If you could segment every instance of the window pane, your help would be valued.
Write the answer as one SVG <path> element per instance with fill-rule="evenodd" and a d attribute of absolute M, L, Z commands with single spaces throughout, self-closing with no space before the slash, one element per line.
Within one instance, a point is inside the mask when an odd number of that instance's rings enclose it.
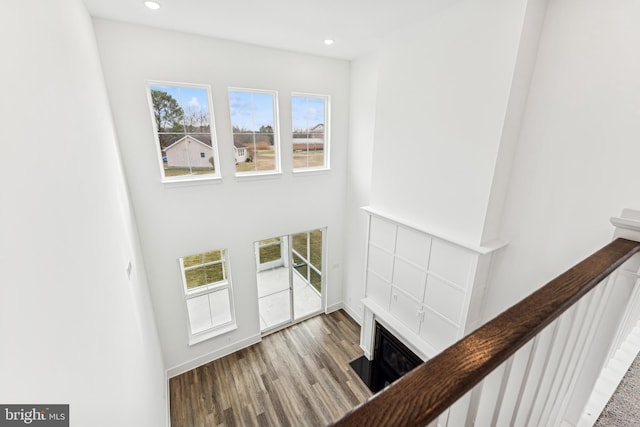
<path fill-rule="evenodd" d="M 215 140 L 211 127 L 210 97 L 208 88 L 202 87 L 180 86 L 157 84 L 149 84 L 149 93 L 154 122 L 154 128 L 157 134 L 164 177 L 207 175 L 217 174 L 218 164 Z"/>
<path fill-rule="evenodd" d="M 202 264 L 204 263 L 203 258 L 203 254 L 197 254 L 193 255 L 182 258 L 183 262 L 185 268 L 193 266 Z"/>
<path fill-rule="evenodd" d="M 274 147 L 265 143 L 265 142 L 257 143 L 254 151 L 255 159 L 254 161 L 256 170 L 259 171 L 271 171 L 276 169 L 275 156 L 276 155 Z"/>
<path fill-rule="evenodd" d="M 315 230 L 310 232 L 310 262 L 314 267 L 320 271 L 322 271 L 322 230 Z"/>
<path fill-rule="evenodd" d="M 316 272 L 315 270 L 311 269 L 310 272 L 310 282 L 313 287 L 319 292 L 321 292 L 321 275 Z"/>
<path fill-rule="evenodd" d="M 293 157 L 294 169 L 316 168 L 326 166 L 325 154 L 327 141 L 325 137 L 326 113 L 326 109 L 327 97 L 315 96 L 299 96 L 293 95 L 292 100 L 293 149 Z"/>
<path fill-rule="evenodd" d="M 194 133 L 210 133 L 210 118 L 208 96 L 207 90 L 203 88 L 186 87 L 182 87 L 180 91 L 181 99 L 181 103 L 184 113 L 184 120 L 185 132 L 189 134 Z"/>
<path fill-rule="evenodd" d="M 236 171 L 238 174 L 265 171 L 275 171 L 279 170 L 277 158 L 278 153 L 275 130 L 275 113 L 274 109 L 275 101 L 274 94 L 267 93 L 231 90 L 229 94 Z"/>
<path fill-rule="evenodd" d="M 225 278 L 222 263 L 218 263 L 205 266 L 193 268 L 185 271 L 185 275 L 187 282 L 187 289 L 192 289 L 200 286 L 214 284 L 223 281 Z"/>
<path fill-rule="evenodd" d="M 216 251 L 205 252 L 207 253 L 202 254 L 203 263 L 205 263 L 222 260 L 223 255 L 223 251 L 219 250 L 214 250 Z"/>
<path fill-rule="evenodd" d="M 302 275 L 305 280 L 307 279 L 308 275 L 309 268 L 305 260 L 294 253 L 292 254 L 293 260 L 293 266 L 295 270 L 296 271 Z"/>
<path fill-rule="evenodd" d="M 207 265 L 205 268 L 205 280 L 210 284 L 220 282 L 225 279 L 223 268 L 223 263 L 214 263 L 216 264 Z"/>
<path fill-rule="evenodd" d="M 184 257 L 180 259 L 184 278 L 185 295 L 191 331 L 192 335 L 210 330 L 234 321 L 233 314 L 231 284 L 228 280 L 226 259 L 224 250 L 214 250 Z M 198 292 L 188 292 L 199 287 Z M 209 287 L 202 286 L 216 285 Z"/>
<path fill-rule="evenodd" d="M 217 250 L 215 251 L 210 251 L 205 253 L 188 256 L 184 257 L 183 261 L 185 268 L 210 262 L 222 260 L 222 251 Z"/>
<path fill-rule="evenodd" d="M 231 312 L 231 308 L 228 289 L 223 289 L 209 294 L 209 302 L 212 315 L 212 323 L 213 327 L 219 326 L 229 322 L 232 320 Z"/>
<path fill-rule="evenodd" d="M 223 257 L 223 251 L 217 250 L 189 256 L 182 258 L 182 262 L 185 269 L 184 273 L 186 280 L 187 289 L 192 289 L 200 286 L 217 283 L 226 279 Z"/>
<path fill-rule="evenodd" d="M 293 249 L 306 259 L 308 255 L 307 254 L 307 237 L 308 233 L 301 233 L 292 235 L 292 245 Z"/>
<path fill-rule="evenodd" d="M 281 244 L 273 245 L 259 248 L 259 252 L 260 262 L 262 264 L 269 262 L 274 261 L 281 259 Z"/>
<path fill-rule="evenodd" d="M 307 143 L 294 142 L 293 165 L 294 169 L 301 169 L 306 168 L 321 167 L 325 165 L 324 152 L 324 145 L 315 143 L 305 144 Z"/>
<path fill-rule="evenodd" d="M 187 305 L 191 330 L 193 334 L 201 332 L 214 327 L 219 326 L 232 321 L 229 293 L 229 289 L 223 289 L 212 293 L 192 298 L 187 300 Z"/>
<path fill-rule="evenodd" d="M 189 299 L 187 301 L 187 306 L 191 330 L 193 334 L 209 329 L 213 326 L 213 322 L 211 312 L 209 301 L 209 295 L 203 295 L 198 297 Z"/>
<path fill-rule="evenodd" d="M 187 283 L 187 289 L 191 289 L 207 284 L 205 276 L 205 267 L 199 267 L 189 270 L 185 271 L 185 275 Z"/>
<path fill-rule="evenodd" d="M 160 133 L 158 134 L 161 150 L 163 151 L 163 155 L 165 155 L 165 149 L 184 137 L 184 135 L 182 134 L 170 133 Z"/>

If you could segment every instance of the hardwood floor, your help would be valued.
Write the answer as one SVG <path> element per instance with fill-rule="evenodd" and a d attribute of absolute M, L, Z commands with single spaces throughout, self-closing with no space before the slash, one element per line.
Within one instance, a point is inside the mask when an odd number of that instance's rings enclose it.
<path fill-rule="evenodd" d="M 349 366 L 350 361 L 362 355 L 358 344 L 360 327 L 342 310 L 326 315 L 320 315 L 286 329 L 267 336 L 260 343 L 170 379 L 171 417 L 171 427 L 235 426 L 322 426 L 341 416 L 352 407 L 366 400 L 372 394 Z"/>

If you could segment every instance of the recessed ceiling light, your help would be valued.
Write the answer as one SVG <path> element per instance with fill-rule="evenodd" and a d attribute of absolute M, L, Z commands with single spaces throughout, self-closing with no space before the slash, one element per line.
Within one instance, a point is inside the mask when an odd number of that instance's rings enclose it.
<path fill-rule="evenodd" d="M 158 10 L 161 7 L 160 4 L 154 1 L 145 1 L 144 4 L 147 8 L 154 10 Z"/>
<path fill-rule="evenodd" d="M 326 45 L 330 45 L 334 44 L 334 40 L 332 39 L 325 39 L 324 42 Z"/>

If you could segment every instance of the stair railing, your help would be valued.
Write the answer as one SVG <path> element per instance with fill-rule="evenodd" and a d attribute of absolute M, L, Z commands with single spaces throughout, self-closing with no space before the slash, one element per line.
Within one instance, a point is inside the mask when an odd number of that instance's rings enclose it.
<path fill-rule="evenodd" d="M 558 426 L 569 412 L 583 409 L 584 401 L 574 402 L 574 395 L 583 385 L 585 369 L 602 362 L 589 360 L 589 352 L 600 351 L 602 360 L 609 349 L 598 350 L 598 334 L 608 333 L 600 327 L 612 316 L 623 317 L 625 313 L 608 313 L 607 305 L 618 282 L 626 280 L 625 271 L 636 269 L 640 256 L 634 257 L 640 250 L 640 242 L 618 238 L 439 354 L 407 374 L 335 422 L 334 426 L 497 426 Z"/>

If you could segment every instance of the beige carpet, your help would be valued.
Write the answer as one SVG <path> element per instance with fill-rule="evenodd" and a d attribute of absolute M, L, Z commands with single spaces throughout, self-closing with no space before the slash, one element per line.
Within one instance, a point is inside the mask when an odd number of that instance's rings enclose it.
<path fill-rule="evenodd" d="M 598 427 L 619 426 L 640 426 L 640 357 L 637 357 L 632 364 L 611 399 L 605 407 L 600 416 L 594 425 Z"/>

